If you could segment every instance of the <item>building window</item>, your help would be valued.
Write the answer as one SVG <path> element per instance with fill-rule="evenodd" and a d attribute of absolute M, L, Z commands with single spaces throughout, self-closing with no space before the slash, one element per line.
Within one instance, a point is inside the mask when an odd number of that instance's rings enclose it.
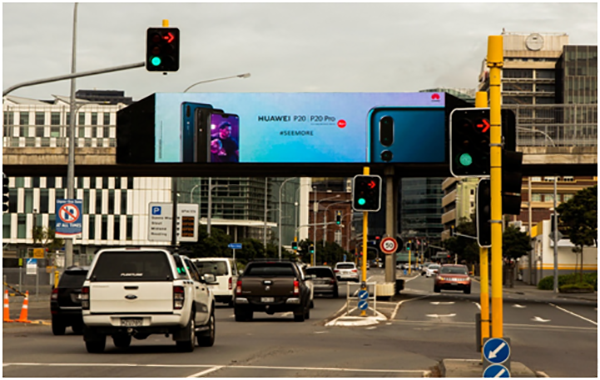
<path fill-rule="evenodd" d="M 562 179 L 562 181 L 567 182 L 574 182 L 574 177 L 572 176 L 563 176 Z"/>
<path fill-rule="evenodd" d="M 127 191 L 125 190 L 121 190 L 121 210 L 120 214 L 125 215 L 127 214 Z"/>
<path fill-rule="evenodd" d="M 555 85 L 553 84 L 538 84 L 540 83 L 536 84 L 536 92 L 541 92 L 554 93 L 555 91 Z"/>
<path fill-rule="evenodd" d="M 503 78 L 533 78 L 533 70 L 531 69 L 503 69 L 502 72 Z"/>
<path fill-rule="evenodd" d="M 79 119 L 78 121 L 78 125 L 85 125 L 85 113 L 83 112 L 79 112 L 78 115 Z"/>
<path fill-rule="evenodd" d="M 84 193 L 83 198 L 83 211 L 82 209 L 83 214 L 89 214 L 89 205 L 90 195 L 89 197 L 90 191 L 87 189 L 86 189 L 82 192 Z"/>
<path fill-rule="evenodd" d="M 103 125 L 104 125 L 108 126 L 110 123 L 110 113 L 103 113 Z"/>
<path fill-rule="evenodd" d="M 132 177 L 128 177 L 127 180 L 127 189 L 134 189 L 134 178 Z"/>
<path fill-rule="evenodd" d="M 113 234 L 114 232 L 113 240 L 120 240 L 120 218 L 117 214 L 114 218 L 114 223 Z"/>
<path fill-rule="evenodd" d="M 102 217 L 101 228 L 101 240 L 108 240 L 108 217 L 107 215 L 103 215 Z"/>
<path fill-rule="evenodd" d="M 35 125 L 37 126 L 41 126 L 45 125 L 45 116 L 44 112 L 35 112 Z"/>
<path fill-rule="evenodd" d="M 132 239 L 133 221 L 133 216 L 127 216 L 126 231 L 126 240 L 131 241 Z"/>
<path fill-rule="evenodd" d="M 121 177 L 115 177 L 115 189 L 121 189 Z"/>
<path fill-rule="evenodd" d="M 533 193 L 532 196 L 532 202 L 541 202 L 542 200 L 542 194 L 538 193 Z"/>
<path fill-rule="evenodd" d="M 95 215 L 90 215 L 89 218 L 89 230 L 88 232 L 89 240 L 94 240 L 95 238 Z"/>
<path fill-rule="evenodd" d="M 5 112 L 4 115 L 4 126 L 10 126 L 14 125 L 14 113 L 12 112 Z"/>
<path fill-rule="evenodd" d="M 65 123 L 67 126 L 70 125 L 70 112 L 66 112 L 65 115 L 66 116 L 65 119 Z"/>
<path fill-rule="evenodd" d="M 107 177 L 102 177 L 102 188 L 104 189 L 108 189 L 109 187 L 109 178 Z"/>
<path fill-rule="evenodd" d="M 544 194 L 544 202 L 554 202 L 554 195 L 552 194 Z"/>
<path fill-rule="evenodd" d="M 572 199 L 573 199 L 574 195 L 575 194 L 564 194 L 563 197 L 563 201 L 566 202 Z"/>
<path fill-rule="evenodd" d="M 551 176 L 553 177 L 544 177 L 544 181 L 547 182 L 553 182 L 555 177 Z"/>
<path fill-rule="evenodd" d="M 39 188 L 40 186 L 40 177 L 32 177 L 32 188 Z"/>
<path fill-rule="evenodd" d="M 12 236 L 10 234 L 11 228 L 11 223 L 10 225 L 11 219 L 11 215 L 7 213 L 4 213 L 3 218 L 3 235 L 4 239 L 8 239 Z"/>
<path fill-rule="evenodd" d="M 29 188 L 25 188 L 25 197 L 24 201 L 25 201 L 24 207 L 25 205 L 24 212 L 28 214 L 33 212 L 33 189 Z"/>
<path fill-rule="evenodd" d="M 17 238 L 21 239 L 25 239 L 26 237 L 26 215 L 22 214 L 19 214 L 17 218 L 18 225 L 17 232 Z"/>
<path fill-rule="evenodd" d="M 525 92 L 529 92 L 533 91 L 533 84 L 531 83 L 503 83 L 502 87 L 502 91 L 508 91 Z"/>
<path fill-rule="evenodd" d="M 40 205 L 39 213 L 44 214 L 49 212 L 49 190 L 47 189 L 40 189 L 40 200 L 39 207 Z M 41 221 L 41 217 L 39 217 L 40 222 Z"/>
<path fill-rule="evenodd" d="M 95 189 L 96 187 L 96 177 L 90 177 L 90 189 Z"/>
<path fill-rule="evenodd" d="M 47 182 L 46 188 L 55 188 L 56 180 L 56 178 L 54 177 L 47 177 L 46 180 L 46 184 Z"/>
<path fill-rule="evenodd" d="M 17 213 L 18 188 L 10 188 L 9 191 L 9 200 L 10 198 L 9 205 L 9 213 Z"/>
<path fill-rule="evenodd" d="M 535 176 L 537 177 L 531 177 L 531 181 L 534 182 L 541 182 L 542 180 L 542 178 L 540 177 Z"/>
<path fill-rule="evenodd" d="M 111 189 L 107 192 L 109 192 L 108 197 L 108 214 L 114 214 L 114 206 L 115 200 L 114 191 L 115 190 Z"/>
<path fill-rule="evenodd" d="M 102 214 L 102 190 L 97 190 L 95 193 L 95 213 L 98 214 Z"/>
<path fill-rule="evenodd" d="M 555 79 L 555 70 L 537 70 L 536 73 L 536 78 L 539 79 Z"/>
<path fill-rule="evenodd" d="M 91 125 L 98 125 L 98 113 L 94 112 L 92 113 L 91 114 Z"/>

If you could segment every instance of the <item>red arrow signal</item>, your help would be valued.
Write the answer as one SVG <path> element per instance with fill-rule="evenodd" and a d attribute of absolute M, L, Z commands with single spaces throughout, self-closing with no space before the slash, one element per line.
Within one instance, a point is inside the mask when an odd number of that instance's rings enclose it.
<path fill-rule="evenodd" d="M 376 182 L 372 180 L 367 184 L 368 186 L 368 187 L 372 189 L 376 187 Z"/>
<path fill-rule="evenodd" d="M 171 43 L 174 39 L 175 38 L 173 34 L 170 32 L 168 32 L 168 34 L 164 36 L 163 37 L 164 41 L 165 39 L 167 43 Z"/>
<path fill-rule="evenodd" d="M 484 133 L 488 131 L 490 127 L 488 120 L 484 119 L 482 119 L 482 123 L 484 124 L 477 124 L 477 128 L 483 129 L 482 130 L 483 134 Z"/>

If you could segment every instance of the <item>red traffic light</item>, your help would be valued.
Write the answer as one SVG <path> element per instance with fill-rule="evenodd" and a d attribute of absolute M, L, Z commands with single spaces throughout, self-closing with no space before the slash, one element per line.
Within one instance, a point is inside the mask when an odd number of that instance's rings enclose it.
<path fill-rule="evenodd" d="M 482 119 L 481 122 L 476 124 L 477 128 L 481 129 L 481 132 L 485 133 L 486 132 L 489 130 L 490 126 L 489 121 L 485 119 Z"/>

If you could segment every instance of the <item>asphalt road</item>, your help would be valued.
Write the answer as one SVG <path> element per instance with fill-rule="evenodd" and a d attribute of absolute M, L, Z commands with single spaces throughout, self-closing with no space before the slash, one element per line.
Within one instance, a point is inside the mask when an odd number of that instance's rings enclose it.
<path fill-rule="evenodd" d="M 471 295 L 448 291 L 433 294 L 433 280 L 422 277 L 407 280 L 404 292 L 389 302 L 377 302 L 377 310 L 389 319 L 375 326 L 363 327 L 324 327 L 345 308 L 346 286 L 340 286 L 340 298 L 317 297 L 310 319 L 302 323 L 294 322 L 292 314 L 274 314 L 256 313 L 252 322 L 234 322 L 233 309 L 221 305 L 217 307 L 217 337 L 214 347 L 206 348 L 197 347 L 193 353 L 177 353 L 173 340 L 154 334 L 145 340 L 134 340 L 128 349 L 117 349 L 108 338 L 106 351 L 102 354 L 87 354 L 82 337 L 69 331 L 66 336 L 53 336 L 49 326 L 3 323 L 3 374 L 7 377 L 410 377 L 435 376 L 430 371 L 440 360 L 451 358 L 477 359 L 481 356 L 475 351 L 475 313 L 479 312 L 479 285 L 474 281 Z M 504 297 L 504 335 L 511 338 L 512 360 L 521 362 L 535 371 L 541 371 L 552 377 L 597 377 L 597 305 L 587 302 L 551 302 L 523 297 Z M 30 306 L 30 319 L 50 319 L 49 308 L 41 303 Z M 383 281 L 383 270 L 372 269 L 367 273 L 371 281 Z M 12 308 L 11 316 L 19 316 Z"/>

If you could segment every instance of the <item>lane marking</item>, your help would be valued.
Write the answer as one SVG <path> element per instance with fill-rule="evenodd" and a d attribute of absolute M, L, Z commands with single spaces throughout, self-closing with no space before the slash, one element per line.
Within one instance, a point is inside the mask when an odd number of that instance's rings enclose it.
<path fill-rule="evenodd" d="M 415 300 L 422 299 L 430 296 L 431 295 L 427 295 L 419 297 L 413 299 L 400 301 L 396 306 L 390 318 L 390 320 L 394 320 L 398 310 L 401 305 L 405 302 L 409 302 Z"/>
<path fill-rule="evenodd" d="M 504 327 L 510 327 L 520 329 L 520 328 L 539 329 L 541 330 L 550 329 L 574 331 L 597 331 L 597 328 L 593 327 L 585 327 L 565 326 L 549 325 L 527 324 L 510 324 L 504 323 Z M 461 327 L 472 328 L 475 324 L 475 322 L 462 322 L 440 321 L 414 321 L 400 320 L 396 320 L 392 323 L 415 325 L 413 324 L 422 325 L 434 326 L 445 325 L 456 325 L 457 327 Z"/>
<path fill-rule="evenodd" d="M 525 308 L 527 307 L 522 305 L 516 304 L 515 304 L 511 307 L 518 308 Z"/>
<path fill-rule="evenodd" d="M 455 303 L 456 302 L 450 301 L 452 302 L 430 302 L 430 304 L 435 305 L 451 305 Z"/>
<path fill-rule="evenodd" d="M 531 321 L 541 322 L 545 323 L 550 321 L 552 320 L 548 319 L 547 320 L 537 316 L 536 316 L 530 320 L 533 320 Z"/>
<path fill-rule="evenodd" d="M 369 330 L 372 330 L 378 328 L 375 326 L 371 326 L 373 327 L 368 327 L 365 329 Z"/>
<path fill-rule="evenodd" d="M 316 331 L 313 333 L 317 334 L 328 333 L 328 331 Z"/>
<path fill-rule="evenodd" d="M 537 371 L 535 372 L 538 378 L 539 377 L 544 377 L 548 378 L 551 376 L 548 376 L 545 372 L 541 371 Z"/>
<path fill-rule="evenodd" d="M 552 306 L 560 310 L 577 317 L 589 322 L 597 326 L 597 322 L 594 321 L 579 315 L 575 313 L 560 307 L 552 303 L 548 303 Z"/>
<path fill-rule="evenodd" d="M 219 370 L 225 366 L 215 366 L 215 367 L 205 370 L 189 376 L 186 377 L 189 378 L 193 378 L 200 377 L 212 372 Z"/>
<path fill-rule="evenodd" d="M 272 366 L 255 366 L 233 365 L 212 365 L 190 364 L 147 364 L 125 363 L 4 363 L 3 366 L 51 366 L 58 367 L 62 366 L 73 367 L 81 366 L 90 367 L 160 367 L 171 368 L 175 367 L 202 368 L 208 368 L 208 371 L 215 371 L 222 368 L 229 369 L 262 369 L 285 370 L 323 371 L 342 372 L 361 372 L 366 373 L 370 372 L 379 373 L 416 373 L 424 376 L 430 373 L 430 370 L 389 369 L 374 369 L 352 368 L 307 367 L 294 367 Z M 209 373 L 206 370 L 196 375 Z"/>
<path fill-rule="evenodd" d="M 441 318 L 442 317 L 453 317 L 457 315 L 454 313 L 451 314 L 442 315 L 434 314 L 426 314 L 427 317 Z"/>
<path fill-rule="evenodd" d="M 481 310 L 481 305 L 477 302 L 472 302 L 479 308 L 477 309 Z"/>

